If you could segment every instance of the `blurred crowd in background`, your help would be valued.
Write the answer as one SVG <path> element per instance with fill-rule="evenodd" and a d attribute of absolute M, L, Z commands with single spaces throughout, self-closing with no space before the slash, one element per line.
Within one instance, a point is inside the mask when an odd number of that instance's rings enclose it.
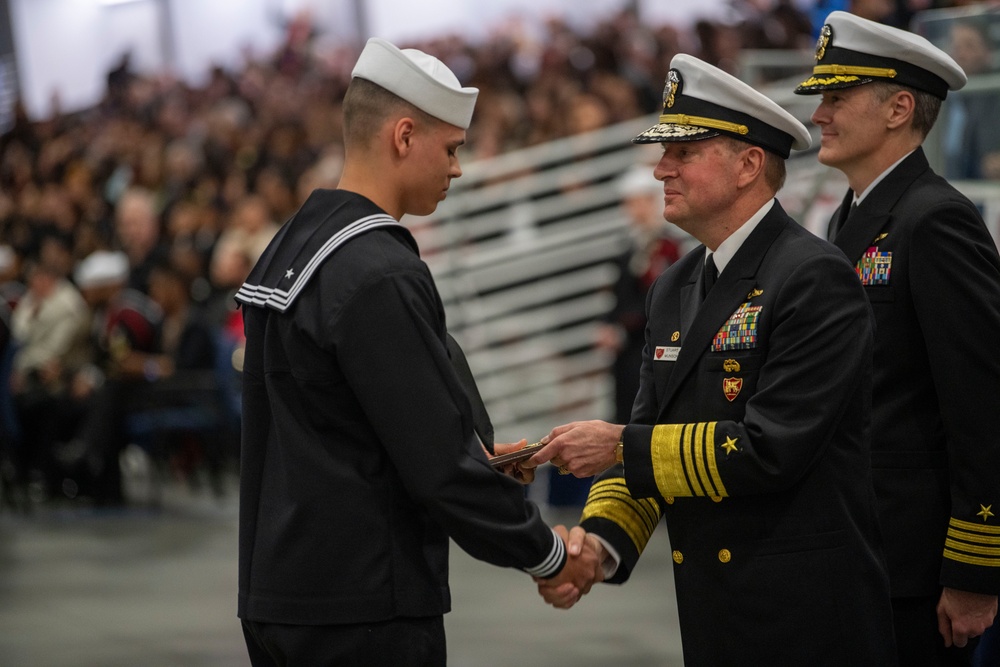
<path fill-rule="evenodd" d="M 117 457 L 129 442 L 163 447 L 173 473 L 190 478 L 202 466 L 214 477 L 238 459 L 238 390 L 227 392 L 228 375 L 238 371 L 242 323 L 231 298 L 278 228 L 315 187 L 336 187 L 343 159 L 340 105 L 360 43 L 315 51 L 313 27 L 302 17 L 289 23 L 283 46 L 268 59 L 247 61 L 238 72 L 214 68 L 207 84 L 197 89 L 165 74 L 141 75 L 132 70 L 127 56 L 108 74 L 106 98 L 94 109 L 35 121 L 18 109 L 13 127 L 0 137 L 0 452 L 5 503 L 19 506 L 52 499 L 118 504 L 124 501 Z M 816 21 L 840 6 L 818 6 L 816 19 L 786 0 L 735 2 L 736 22 L 699 21 L 692 30 L 644 25 L 627 9 L 581 34 L 562 21 L 550 18 L 539 32 L 512 20 L 481 42 L 471 43 L 454 34 L 412 45 L 443 59 L 465 84 L 482 90 L 462 158 L 464 163 L 590 130 L 660 110 L 662 86 L 671 57 L 682 50 L 735 73 L 745 48 L 813 49 Z M 850 10 L 899 25 L 926 3 L 862 0 Z"/>

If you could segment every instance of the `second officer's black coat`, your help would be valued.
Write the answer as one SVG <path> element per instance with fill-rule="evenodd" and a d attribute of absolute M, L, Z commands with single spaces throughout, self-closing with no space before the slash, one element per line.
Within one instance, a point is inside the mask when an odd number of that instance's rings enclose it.
<path fill-rule="evenodd" d="M 834 242 L 858 268 L 875 317 L 872 460 L 893 597 L 938 595 L 941 586 L 987 594 L 1000 594 L 1000 439 L 995 423 L 1000 411 L 1000 264 L 996 247 L 974 205 L 931 169 L 922 149 L 915 150 L 877 184 L 848 219 L 851 191 L 832 219 Z"/>

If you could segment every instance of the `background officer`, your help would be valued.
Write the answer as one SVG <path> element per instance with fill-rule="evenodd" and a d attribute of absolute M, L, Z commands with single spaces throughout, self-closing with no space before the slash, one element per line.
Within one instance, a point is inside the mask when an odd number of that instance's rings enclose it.
<path fill-rule="evenodd" d="M 948 55 L 916 35 L 834 11 L 821 32 L 813 75 L 796 89 L 798 93 L 823 95 L 812 119 L 822 132 L 819 161 L 843 171 L 851 187 L 830 223 L 829 236 L 855 266 L 875 315 L 872 467 L 891 583 L 897 643 L 902 665 L 969 664 L 972 646 L 966 643 L 990 625 L 996 612 L 1000 577 L 1000 444 L 995 422 L 1000 412 L 1000 359 L 994 345 L 1000 337 L 1000 258 L 976 207 L 931 170 L 921 147 L 948 92 L 963 87 L 967 76 Z"/>

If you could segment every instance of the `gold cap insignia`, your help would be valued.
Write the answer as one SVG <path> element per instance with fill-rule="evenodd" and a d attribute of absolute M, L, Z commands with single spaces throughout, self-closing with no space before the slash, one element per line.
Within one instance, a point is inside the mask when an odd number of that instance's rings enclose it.
<path fill-rule="evenodd" d="M 832 37 L 832 30 L 831 26 L 827 24 L 822 27 L 817 41 L 815 55 L 815 60 L 819 61 L 823 59 Z"/>
<path fill-rule="evenodd" d="M 725 372 L 731 373 L 735 372 L 739 372 L 741 369 L 739 362 L 733 359 L 726 359 L 723 364 L 723 368 Z"/>
<path fill-rule="evenodd" d="M 681 81 L 679 72 L 675 69 L 671 69 L 668 74 L 663 94 L 663 109 L 672 107 L 675 102 L 675 97 L 680 87 Z"/>

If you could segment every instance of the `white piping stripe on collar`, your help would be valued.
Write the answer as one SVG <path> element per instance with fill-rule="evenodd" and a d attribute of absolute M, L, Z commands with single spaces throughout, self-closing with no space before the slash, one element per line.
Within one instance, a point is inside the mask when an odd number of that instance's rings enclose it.
<path fill-rule="evenodd" d="M 281 312 L 287 309 L 305 286 L 312 275 L 325 259 L 341 245 L 355 236 L 375 228 L 390 226 L 402 226 L 396 219 L 384 214 L 375 214 L 357 220 L 332 236 L 313 256 L 306 265 L 289 290 L 284 290 L 257 285 L 243 284 L 235 296 L 236 300 L 249 305 L 270 306 Z"/>

